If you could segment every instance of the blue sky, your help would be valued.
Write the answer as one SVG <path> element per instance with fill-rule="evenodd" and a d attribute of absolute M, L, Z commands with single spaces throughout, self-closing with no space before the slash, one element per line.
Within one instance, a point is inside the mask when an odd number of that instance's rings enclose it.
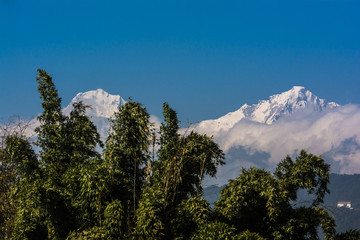
<path fill-rule="evenodd" d="M 67 105 L 76 93 L 101 88 L 112 94 L 119 94 L 126 100 L 129 96 L 145 105 L 150 113 L 161 117 L 162 103 L 166 100 L 178 112 L 181 120 L 193 122 L 211 118 L 216 118 L 241 107 L 245 103 L 252 104 L 271 95 L 285 91 L 296 85 L 304 86 L 319 97 L 342 104 L 351 103 L 360 104 L 360 1 L 336 0 L 238 1 L 156 1 L 69 1 L 63 0 L 42 1 L 0 0 L 0 119 L 4 120 L 15 114 L 30 118 L 41 112 L 40 103 L 35 77 L 37 68 L 43 68 L 52 75 L 63 101 L 63 106 Z"/>

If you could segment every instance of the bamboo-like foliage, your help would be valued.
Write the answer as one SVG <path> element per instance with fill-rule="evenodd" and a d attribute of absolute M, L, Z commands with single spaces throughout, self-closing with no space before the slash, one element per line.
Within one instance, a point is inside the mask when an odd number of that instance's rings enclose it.
<path fill-rule="evenodd" d="M 61 100 L 50 75 L 43 70 L 38 69 L 37 81 L 39 85 L 38 89 L 42 100 L 43 113 L 38 118 L 40 126 L 34 130 L 38 133 L 37 145 L 40 149 L 39 160 L 33 153 L 30 144 L 19 139 L 14 142 L 8 141 L 7 145 L 9 158 L 19 165 L 17 173 L 19 180 L 14 186 L 13 195 L 13 200 L 17 207 L 17 214 L 14 224 L 13 238 L 18 239 L 64 239 L 72 230 L 84 225 L 80 216 L 84 216 L 84 210 L 76 203 L 81 202 L 81 171 L 82 167 L 100 156 L 95 150 L 96 145 L 101 143 L 96 128 L 85 114 L 86 107 L 81 103 L 75 104 L 74 109 L 68 118 L 61 113 Z M 27 152 L 30 157 L 25 157 Z"/>
<path fill-rule="evenodd" d="M 205 177 L 215 177 L 219 166 L 224 165 L 224 154 L 212 137 L 194 132 L 180 136 L 177 114 L 166 102 L 163 106 L 164 120 L 157 135 L 149 120 L 149 115 L 142 105 L 131 100 L 121 107 L 111 120 L 110 132 L 102 156 L 95 148 L 102 145 L 96 127 L 85 114 L 87 106 L 82 103 L 75 103 L 69 117 L 61 113 L 61 100 L 50 75 L 39 68 L 37 80 L 43 111 L 38 118 L 40 125 L 36 130 L 38 137 L 36 144 L 40 150 L 37 156 L 29 140 L 19 133 L 11 134 L 11 130 L 2 131 L 0 151 L 0 194 L 0 239 L 49 239 L 53 240 L 98 239 L 265 239 L 318 239 L 318 226 L 322 228 L 326 239 L 360 239 L 360 233 L 355 230 L 340 234 L 335 233 L 334 220 L 320 205 L 328 192 L 329 168 L 322 158 L 302 151 L 295 161 L 288 157 L 279 163 L 274 174 L 262 169 L 251 168 L 242 170 L 238 178 L 231 180 L 212 210 L 202 195 L 202 182 Z M 297 206 L 291 203 L 296 200 L 298 189 L 305 189 L 316 197 L 310 206 Z"/>
<path fill-rule="evenodd" d="M 67 156 L 64 152 L 65 139 L 63 130 L 65 119 L 61 111 L 61 98 L 58 97 L 58 92 L 52 80 L 52 78 L 45 70 L 38 69 L 38 75 L 36 79 L 38 83 L 38 90 L 42 101 L 41 105 L 43 108 L 43 113 L 37 117 L 41 125 L 34 130 L 38 134 L 38 138 L 36 144 L 41 148 L 40 153 L 40 159 L 45 166 L 57 166 L 52 168 L 50 174 L 56 175 L 68 162 Z"/>
<path fill-rule="evenodd" d="M 14 223 L 16 219 L 16 201 L 14 201 L 14 194 L 15 187 L 19 182 L 19 181 L 25 177 L 32 177 L 33 170 L 37 171 L 37 161 L 34 161 L 36 158 L 30 146 L 28 133 L 30 121 L 25 121 L 19 117 L 11 117 L 6 123 L 0 123 L 0 203 L 0 239 L 6 239 L 10 238 L 14 229 Z"/>
<path fill-rule="evenodd" d="M 100 154 L 97 152 L 96 148 L 98 145 L 103 148 L 103 143 L 101 142 L 99 134 L 96 127 L 85 114 L 87 108 L 91 108 L 91 106 L 84 105 L 81 101 L 73 104 L 73 109 L 70 113 L 70 117 L 66 118 L 66 123 L 64 126 L 65 136 L 67 137 L 66 142 L 66 148 L 70 155 L 72 165 L 73 164 L 82 163 L 90 158 L 100 158 Z"/>
<path fill-rule="evenodd" d="M 323 158 L 302 151 L 295 161 L 288 157 L 279 163 L 274 175 L 267 171 L 254 168 L 248 170 L 243 169 L 239 177 L 233 180 L 230 180 L 228 186 L 221 191 L 220 199 L 215 203 L 216 207 L 216 212 L 229 224 L 236 227 L 238 233 L 245 231 L 255 232 L 268 239 L 309 239 L 318 239 L 318 226 L 322 227 L 326 239 L 333 239 L 335 236 L 334 221 L 322 207 L 317 205 L 322 202 L 326 192 L 328 192 L 327 185 L 329 177 L 329 165 L 325 164 Z M 297 191 L 300 189 L 307 189 L 310 193 L 314 193 L 316 197 L 310 207 L 302 206 L 297 208 L 290 203 L 297 200 Z"/>
<path fill-rule="evenodd" d="M 177 113 L 165 102 L 163 108 L 164 121 L 161 125 L 160 132 L 158 159 L 154 161 L 152 170 L 153 174 L 151 178 L 150 185 L 144 189 L 137 212 L 136 233 L 138 237 L 149 239 L 171 239 L 178 236 L 182 229 L 181 225 L 190 223 L 179 219 L 184 206 L 191 206 L 183 203 L 193 198 L 200 199 L 199 197 L 202 193 L 201 184 L 203 178 L 207 175 L 214 177 L 216 174 L 217 166 L 225 164 L 223 160 L 224 156 L 217 144 L 209 137 L 192 132 L 188 135 L 182 136 L 178 133 L 179 129 L 179 122 L 177 118 Z M 187 229 L 187 233 L 183 232 L 184 236 L 190 236 L 192 231 L 198 228 L 195 223 L 195 228 Z M 210 211 L 203 199 L 201 201 L 204 211 Z M 189 201 L 193 203 L 197 202 Z"/>
<path fill-rule="evenodd" d="M 111 121 L 110 133 L 107 139 L 104 154 L 104 160 L 111 170 L 115 169 L 125 174 L 128 185 L 123 193 L 122 202 L 126 209 L 132 210 L 130 211 L 126 211 L 128 228 L 130 229 L 134 221 L 134 216 L 145 179 L 145 166 L 149 161 L 150 131 L 149 115 L 144 107 L 140 103 L 134 102 L 131 100 L 119 108 L 119 112 L 116 113 Z"/>

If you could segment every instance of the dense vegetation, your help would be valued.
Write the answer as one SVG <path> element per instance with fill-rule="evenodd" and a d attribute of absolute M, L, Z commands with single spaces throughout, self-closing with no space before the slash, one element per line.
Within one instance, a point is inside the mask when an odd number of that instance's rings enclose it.
<path fill-rule="evenodd" d="M 206 176 L 215 177 L 218 165 L 224 165 L 224 154 L 211 137 L 193 132 L 181 136 L 176 112 L 165 102 L 163 106 L 164 120 L 158 133 L 152 128 L 147 111 L 141 104 L 130 100 L 120 108 L 111 121 L 110 133 L 105 143 L 101 142 L 95 126 L 85 114 L 86 107 L 80 102 L 75 104 L 70 116 L 64 116 L 61 111 L 61 99 L 49 74 L 39 68 L 37 80 L 42 101 L 43 112 L 38 118 L 40 125 L 36 130 L 38 136 L 35 144 L 40 149 L 37 155 L 28 139 L 18 132 L 3 135 L 0 157 L 1 162 L 0 197 L 1 202 L 0 217 L 0 238 L 9 239 L 318 239 L 318 230 L 320 226 L 326 239 L 359 239 L 359 232 L 353 231 L 342 234 L 336 234 L 333 220 L 325 209 L 319 205 L 328 191 L 329 167 L 322 158 L 302 151 L 295 161 L 288 157 L 279 163 L 274 174 L 261 169 L 243 169 L 238 178 L 234 179 L 221 191 L 220 197 L 213 210 L 203 196 L 202 181 Z M 298 189 L 304 189 L 316 196 L 309 206 L 295 206 Z M 103 147 L 102 155 L 96 151 L 97 146 Z"/>
<path fill-rule="evenodd" d="M 334 217 L 336 226 L 335 229 L 340 232 L 344 232 L 353 229 L 360 229 L 360 174 L 348 175 L 342 175 L 331 173 L 329 177 L 329 182 L 328 187 L 330 194 L 325 195 L 324 202 L 320 205 L 328 211 L 330 215 Z M 227 186 L 217 186 L 213 185 L 204 188 L 204 197 L 210 204 L 214 204 L 219 198 L 221 190 Z M 297 200 L 293 204 L 309 206 L 313 197 L 305 191 L 299 191 Z M 353 209 L 343 208 L 337 208 L 337 201 L 351 200 Z"/>

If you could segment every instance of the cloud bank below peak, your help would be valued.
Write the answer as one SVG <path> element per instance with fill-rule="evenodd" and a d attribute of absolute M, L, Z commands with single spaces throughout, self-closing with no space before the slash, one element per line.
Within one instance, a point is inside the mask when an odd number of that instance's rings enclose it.
<path fill-rule="evenodd" d="M 329 103 L 312 95 L 312 98 L 303 99 L 283 93 L 275 96 L 286 95 L 290 98 L 283 99 L 285 103 L 274 117 L 275 121 L 269 123 L 265 121 L 257 121 L 252 117 L 253 111 L 247 116 L 237 115 L 238 119 L 231 119 L 232 124 L 225 127 L 222 121 L 225 117 L 199 124 L 196 129 L 203 133 L 213 134 L 215 140 L 225 152 L 227 165 L 219 169 L 218 179 L 215 181 L 219 184 L 225 184 L 228 179 L 238 176 L 240 169 L 252 166 L 264 168 L 271 171 L 275 168 L 277 163 L 288 155 L 295 157 L 302 148 L 315 155 L 322 155 L 326 162 L 331 164 L 331 172 L 346 174 L 360 173 L 360 105 L 350 104 L 342 106 L 335 103 Z M 263 114 L 274 110 L 270 103 L 272 97 L 267 102 L 270 109 L 264 109 Z M 252 105 L 254 110 L 267 101 L 259 101 L 257 105 Z M 210 128 L 211 124 L 218 123 L 218 127 Z M 234 118 L 243 107 L 232 114 Z M 301 106 L 295 108 L 290 106 Z"/>
<path fill-rule="evenodd" d="M 291 117 L 284 118 L 271 125 L 262 124 L 250 121 L 241 121 L 228 131 L 220 134 L 214 137 L 223 148 L 226 152 L 232 147 L 240 145 L 270 153 L 270 161 L 276 163 L 288 154 L 300 149 L 306 149 L 315 154 L 322 154 L 340 146 L 342 142 L 349 138 L 353 138 L 360 143 L 360 128 L 358 127 L 360 122 L 360 109 L 359 105 L 345 105 L 334 110 L 319 113 L 299 112 Z M 360 157 L 358 161 L 358 169 L 360 173 Z"/>
<path fill-rule="evenodd" d="M 319 98 L 303 87 L 294 87 L 288 91 L 272 96 L 267 100 L 261 100 L 256 104 L 243 106 L 237 110 L 217 119 L 203 121 L 187 130 L 193 130 L 213 136 L 215 140 L 225 152 L 227 165 L 219 168 L 217 179 L 207 181 L 206 185 L 215 184 L 225 184 L 227 180 L 238 176 L 242 167 L 254 166 L 273 171 L 276 164 L 288 155 L 295 157 L 302 148 L 315 155 L 322 155 L 326 162 L 331 164 L 331 172 L 351 174 L 360 172 L 360 105 L 350 104 L 342 106 Z M 77 94 L 63 112 L 69 114 L 74 102 L 82 101 L 87 105 L 93 106 L 86 113 L 95 124 L 103 140 L 107 137 L 110 125 L 109 118 L 126 102 L 118 95 L 112 95 L 99 88 L 98 90 Z M 160 127 L 161 121 L 158 117 L 152 115 L 150 121 L 155 123 L 156 128 Z M 33 126 L 39 125 L 37 120 L 33 119 Z"/>

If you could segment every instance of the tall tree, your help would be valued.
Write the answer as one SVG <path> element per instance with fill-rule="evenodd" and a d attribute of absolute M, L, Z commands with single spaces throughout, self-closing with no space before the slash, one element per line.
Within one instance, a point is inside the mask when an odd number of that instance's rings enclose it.
<path fill-rule="evenodd" d="M 280 162 L 274 175 L 267 171 L 254 168 L 247 170 L 243 169 L 239 177 L 233 180 L 230 180 L 228 186 L 221 191 L 220 199 L 215 203 L 216 207 L 215 210 L 224 221 L 237 229 L 237 233 L 248 231 L 259 234 L 261 237 L 271 239 L 318 239 L 317 229 L 320 225 L 323 229 L 326 239 L 333 239 L 335 236 L 334 221 L 323 208 L 317 205 L 322 202 L 326 192 L 328 192 L 327 185 L 329 177 L 329 165 L 325 164 L 324 160 L 320 157 L 301 151 L 295 162 L 289 157 Z M 291 203 L 297 199 L 297 191 L 300 189 L 307 189 L 310 194 L 315 193 L 315 198 L 311 207 L 301 206 L 297 207 Z"/>
<path fill-rule="evenodd" d="M 170 108 L 169 104 L 165 102 L 163 105 L 163 111 L 164 121 L 161 123 L 160 130 L 159 149 L 157 153 L 158 157 L 157 161 L 153 162 L 153 171 L 152 182 L 162 189 L 165 200 L 165 205 L 169 204 L 172 198 L 174 200 L 177 185 L 180 180 L 181 176 L 179 175 L 182 167 L 182 162 L 179 158 L 181 150 L 179 128 L 179 123 L 176 111 Z"/>
<path fill-rule="evenodd" d="M 218 166 L 224 164 L 224 154 L 211 137 L 193 132 L 180 136 L 177 113 L 165 102 L 163 107 L 164 121 L 160 127 L 159 151 L 150 164 L 149 147 L 151 140 L 155 143 L 156 135 L 151 133 L 148 113 L 142 105 L 131 100 L 120 108 L 111 121 L 111 129 L 103 153 L 104 161 L 96 150 L 97 146 L 102 146 L 96 127 L 85 114 L 86 106 L 81 102 L 73 105 L 74 109 L 67 118 L 61 111 L 61 100 L 49 74 L 39 69 L 37 79 L 44 112 L 39 116 L 40 126 L 35 130 L 38 134 L 37 144 L 40 148 L 39 160 L 28 140 L 20 135 L 4 137 L 0 149 L 0 189 L 6 192 L 0 192 L 0 238 L 25 239 L 166 239 L 318 239 L 317 231 L 320 225 L 327 239 L 359 239 L 359 231 L 351 231 L 341 234 L 335 234 L 334 221 L 320 205 L 328 192 L 329 168 L 322 158 L 302 151 L 295 161 L 288 157 L 279 163 L 274 174 L 261 169 L 243 169 L 239 177 L 230 181 L 212 210 L 202 196 L 202 182 L 205 176 L 215 177 Z M 297 191 L 303 188 L 315 197 L 310 206 L 296 205 Z"/>
<path fill-rule="evenodd" d="M 67 170 L 64 173 L 62 177 L 62 184 L 64 187 L 64 196 L 69 207 L 73 213 L 75 223 L 73 228 L 91 225 L 92 219 L 90 221 L 88 214 L 92 209 L 88 206 L 92 204 L 85 202 L 91 200 L 84 196 L 84 190 L 90 191 L 85 184 L 84 186 L 84 177 L 94 173 L 95 165 L 102 166 L 101 156 L 96 149 L 97 146 L 103 146 L 98 133 L 96 127 L 85 114 L 86 108 L 90 108 L 81 102 L 73 104 L 73 109 L 70 113 L 70 116 L 66 118 L 64 125 L 64 135 L 65 137 L 64 142 L 65 146 L 63 151 L 66 151 L 69 158 L 69 162 Z"/>
<path fill-rule="evenodd" d="M 201 182 L 206 175 L 211 177 L 215 177 L 218 165 L 224 165 L 224 155 L 222 151 L 212 138 L 205 135 L 192 132 L 188 135 L 180 136 L 178 132 L 179 130 L 179 123 L 176 112 L 166 103 L 163 104 L 163 111 L 164 121 L 161 125 L 160 130 L 160 145 L 158 153 L 158 159 L 155 163 L 154 174 L 155 181 L 162 181 L 165 193 L 165 197 L 172 201 L 178 203 L 190 195 L 194 196 L 202 192 Z"/>
<path fill-rule="evenodd" d="M 136 232 L 140 238 L 157 239 L 170 239 L 178 237 L 180 232 L 184 236 L 190 236 L 192 232 L 197 228 L 198 224 L 190 224 L 196 227 L 181 227 L 182 223 L 189 224 L 189 222 L 183 218 L 178 219 L 182 212 L 184 206 L 189 207 L 189 212 L 193 206 L 197 208 L 199 203 L 202 210 L 207 211 L 204 202 L 201 198 L 202 191 L 201 186 L 202 179 L 207 175 L 214 177 L 217 170 L 217 166 L 224 163 L 223 159 L 224 155 L 216 143 L 209 137 L 202 135 L 193 132 L 186 136 L 180 136 L 179 132 L 179 123 L 176 112 L 170 108 L 168 104 L 164 102 L 163 109 L 164 122 L 161 124 L 160 131 L 158 158 L 153 164 L 153 175 L 151 179 L 151 184 L 144 189 L 137 212 Z M 187 201 L 192 195 L 195 200 L 188 202 L 193 204 L 186 204 Z"/>
<path fill-rule="evenodd" d="M 2 146 L 0 149 L 0 203 L 1 201 L 0 210 L 0 239 L 4 239 L 11 235 L 12 229 L 12 223 L 14 218 L 15 212 L 15 208 L 12 206 L 10 194 L 11 194 L 11 188 L 16 178 L 15 169 L 9 162 L 5 155 L 5 151 Z"/>
<path fill-rule="evenodd" d="M 14 222 L 14 230 L 12 234 L 12 239 L 28 239 L 47 238 L 46 225 L 41 219 L 46 217 L 47 207 L 43 200 L 44 188 L 44 182 L 42 179 L 42 170 L 39 166 L 39 163 L 35 154 L 27 140 L 17 136 L 13 136 L 6 139 L 6 157 L 15 169 L 16 177 L 12 190 L 12 204 L 15 204 L 16 208 L 16 212 Z"/>
<path fill-rule="evenodd" d="M 101 157 L 96 148 L 98 146 L 103 147 L 103 144 L 100 139 L 100 136 L 94 123 L 90 121 L 89 117 L 85 115 L 86 109 L 92 107 L 83 104 L 83 102 L 73 103 L 73 109 L 70 113 L 70 116 L 66 120 L 64 126 L 65 135 L 67 138 L 65 142 L 67 146 L 66 147 L 66 151 L 69 152 L 70 157 L 73 164 L 75 163 L 82 164 L 83 162 L 92 158 L 99 158 Z"/>
<path fill-rule="evenodd" d="M 104 152 L 104 159 L 106 164 L 112 169 L 117 169 L 124 173 L 130 184 L 125 192 L 123 192 L 122 200 L 122 204 L 133 210 L 128 213 L 128 219 L 133 218 L 145 179 L 144 167 L 149 158 L 150 132 L 150 128 L 149 115 L 144 107 L 139 103 L 135 102 L 130 99 L 127 103 L 123 105 L 119 108 L 119 112 L 115 113 L 114 117 L 111 121 L 110 133 L 106 141 Z M 128 205 L 131 201 L 131 206 Z"/>
<path fill-rule="evenodd" d="M 213 138 L 208 136 L 204 134 L 200 134 L 192 131 L 189 135 L 183 138 L 182 142 L 185 146 L 185 149 L 182 154 L 184 163 L 183 168 L 183 173 L 181 186 L 179 190 L 186 194 L 190 194 L 194 196 L 202 193 L 202 181 L 205 176 L 214 177 L 216 176 L 218 166 L 225 165 L 224 159 L 225 155 L 218 145 L 218 144 L 214 142 Z"/>
<path fill-rule="evenodd" d="M 64 116 L 61 111 L 61 99 L 50 75 L 43 70 L 39 69 L 37 78 L 38 88 L 42 102 L 43 112 L 38 118 L 40 125 L 35 130 L 39 136 L 36 143 L 40 150 L 40 164 L 39 177 L 32 180 L 21 181 L 15 186 L 18 191 L 19 211 L 15 224 L 15 229 L 19 238 L 39 239 L 37 238 L 64 239 L 72 231 L 83 225 L 83 208 L 78 205 L 81 200 L 82 181 L 81 169 L 90 169 L 85 167 L 92 161 L 98 160 L 100 156 L 95 149 L 98 143 L 101 147 L 100 137 L 94 125 L 85 114 L 86 107 L 81 103 L 75 103 L 69 117 Z M 36 161 L 25 161 L 25 155 L 21 153 L 19 148 L 12 147 L 14 159 L 18 159 L 20 169 L 29 169 L 30 164 L 39 163 Z M 23 144 L 13 144 L 9 146 L 27 146 Z"/>
<path fill-rule="evenodd" d="M 163 114 L 164 120 L 161 124 L 160 129 L 160 138 L 159 143 L 158 158 L 154 166 L 154 179 L 158 180 L 162 178 L 165 171 L 165 168 L 169 161 L 172 161 L 177 156 L 179 149 L 180 134 L 178 133 L 179 129 L 179 123 L 176 111 L 170 108 L 169 104 L 165 102 L 163 105 Z"/>
<path fill-rule="evenodd" d="M 58 92 L 53 81 L 51 76 L 44 70 L 38 68 L 38 75 L 36 79 L 38 83 L 38 92 L 40 93 L 40 97 L 42 101 L 41 105 L 44 112 L 37 117 L 41 125 L 34 130 L 38 135 L 36 145 L 40 147 L 40 157 L 42 164 L 46 167 L 46 171 L 53 180 L 60 181 L 61 175 L 66 168 L 66 166 L 69 162 L 69 158 L 66 153 L 65 142 L 64 126 L 65 118 L 61 111 L 61 98 L 58 97 Z"/>
<path fill-rule="evenodd" d="M 31 172 L 30 170 L 35 162 L 33 160 L 37 158 L 32 155 L 26 134 L 29 126 L 29 121 L 25 121 L 18 117 L 12 117 L 5 123 L 0 123 L 0 203 L 0 239 L 7 239 L 11 237 L 13 229 L 16 213 L 17 203 L 13 201 L 12 192 L 15 184 L 19 181 L 20 177 L 24 177 L 25 172 Z M 22 166 L 22 161 L 18 161 L 21 156 L 24 156 L 24 162 L 26 166 Z M 10 143 L 12 143 L 11 152 L 11 156 L 8 152 Z M 16 150 L 21 150 L 23 155 L 19 155 Z M 17 142 L 19 144 L 13 144 Z M 13 159 L 17 157 L 17 160 Z"/>

